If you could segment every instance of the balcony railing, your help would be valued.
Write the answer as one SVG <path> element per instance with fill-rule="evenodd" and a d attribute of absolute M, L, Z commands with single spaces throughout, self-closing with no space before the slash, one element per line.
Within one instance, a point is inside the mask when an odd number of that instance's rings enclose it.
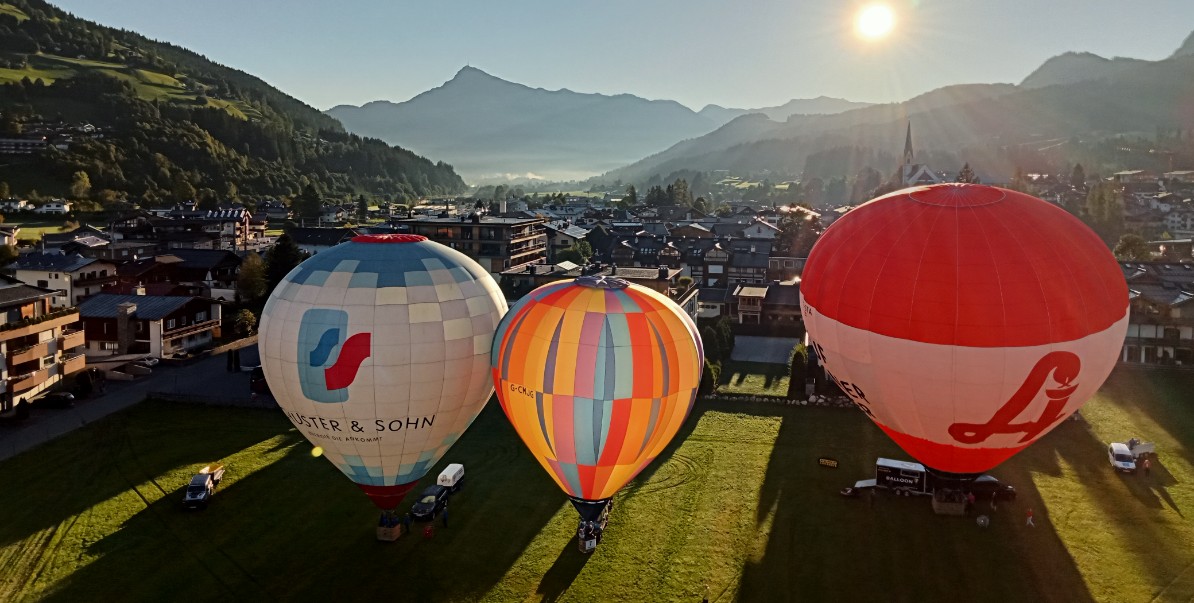
<path fill-rule="evenodd" d="M 11 363 L 15 365 L 37 359 L 48 355 L 49 351 L 49 342 L 40 342 L 40 343 L 14 351 L 9 354 Z"/>
<path fill-rule="evenodd" d="M 10 377 L 10 391 L 15 392 L 19 392 L 30 389 L 46 381 L 51 376 L 57 373 L 53 372 L 59 367 L 53 365 L 39 370 L 14 377 Z"/>
<path fill-rule="evenodd" d="M 60 338 L 61 342 L 59 350 L 69 350 L 85 344 L 85 337 L 83 329 L 75 329 L 73 330 L 64 330 Z"/>
<path fill-rule="evenodd" d="M 27 318 L 0 325 L 0 333 L 4 333 L 4 339 L 26 335 L 30 333 L 39 332 L 52 328 L 79 321 L 78 308 L 62 308 L 34 318 Z"/>
<path fill-rule="evenodd" d="M 163 341 L 176 339 L 211 329 L 220 326 L 220 320 L 208 320 L 202 322 L 186 325 L 167 331 L 163 334 Z"/>
<path fill-rule="evenodd" d="M 73 354 L 64 357 L 61 364 L 62 368 L 62 375 L 68 375 L 73 374 L 86 368 L 86 355 L 79 353 L 81 354 Z"/>

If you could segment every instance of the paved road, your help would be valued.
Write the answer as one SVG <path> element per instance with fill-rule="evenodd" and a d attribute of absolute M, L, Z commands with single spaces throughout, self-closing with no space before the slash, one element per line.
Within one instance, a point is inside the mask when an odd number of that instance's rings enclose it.
<path fill-rule="evenodd" d="M 219 354 L 179 366 L 159 365 L 153 369 L 153 374 L 128 382 L 109 381 L 104 394 L 78 401 L 71 409 L 32 409 L 29 419 L 17 425 L 0 425 L 0 462 L 113 413 L 139 403 L 151 392 L 164 392 L 236 399 L 248 399 L 248 373 L 228 371 L 226 354 Z M 255 345 L 241 351 L 241 363 L 247 366 L 256 365 L 258 356 Z"/>
<path fill-rule="evenodd" d="M 783 364 L 787 364 L 792 350 L 800 341 L 796 338 L 768 337 L 739 335 L 735 337 L 734 347 L 730 359 L 738 361 Z"/>

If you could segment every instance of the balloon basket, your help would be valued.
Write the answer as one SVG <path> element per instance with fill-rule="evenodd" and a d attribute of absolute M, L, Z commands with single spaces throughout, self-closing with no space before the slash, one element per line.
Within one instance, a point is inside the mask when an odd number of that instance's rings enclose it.
<path fill-rule="evenodd" d="M 605 505 L 603 506 L 599 516 L 594 520 L 581 519 L 578 525 L 577 532 L 578 548 L 581 553 L 588 554 L 593 552 L 601 541 L 604 530 L 608 524 L 610 511 L 612 508 L 612 501 L 607 501 Z"/>
<path fill-rule="evenodd" d="M 405 532 L 405 528 L 402 524 L 394 527 L 378 527 L 376 530 L 376 537 L 378 541 L 392 542 L 400 538 Z"/>

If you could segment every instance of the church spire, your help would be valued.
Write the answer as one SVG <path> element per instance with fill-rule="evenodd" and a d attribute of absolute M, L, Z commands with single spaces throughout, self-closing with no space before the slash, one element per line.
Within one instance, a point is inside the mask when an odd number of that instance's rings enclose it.
<path fill-rule="evenodd" d="M 904 152 L 904 165 L 911 165 L 914 158 L 912 140 L 911 123 L 909 119 L 907 126 L 906 142 Z"/>

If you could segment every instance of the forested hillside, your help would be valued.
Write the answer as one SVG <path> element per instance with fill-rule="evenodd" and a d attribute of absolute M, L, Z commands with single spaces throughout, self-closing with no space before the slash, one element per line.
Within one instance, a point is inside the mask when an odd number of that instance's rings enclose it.
<path fill-rule="evenodd" d="M 47 138 L 48 147 L 30 155 L 0 155 L 0 182 L 7 182 L 13 194 L 26 194 L 34 188 L 44 194 L 82 193 L 101 203 L 125 196 L 150 205 L 188 199 L 295 195 L 309 182 L 327 196 L 368 193 L 390 199 L 459 192 L 465 185 L 449 164 L 437 163 L 377 140 L 346 133 L 340 123 L 248 74 L 213 63 L 188 50 L 82 20 L 39 0 L 9 0 L 0 7 L 0 138 Z M 80 185 L 79 171 L 84 173 L 87 187 Z M 84 132 L 82 124 L 96 128 Z"/>

